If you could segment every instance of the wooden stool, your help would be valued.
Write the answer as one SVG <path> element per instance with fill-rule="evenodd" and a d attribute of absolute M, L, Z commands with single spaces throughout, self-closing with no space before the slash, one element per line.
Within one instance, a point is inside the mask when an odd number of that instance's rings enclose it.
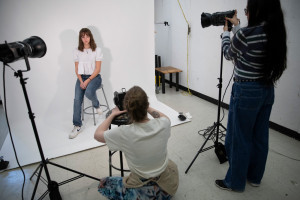
<path fill-rule="evenodd" d="M 178 85 L 179 81 L 179 72 L 182 72 L 182 70 L 169 66 L 165 67 L 158 67 L 154 69 L 161 75 L 162 83 L 162 92 L 164 95 L 165 91 L 165 74 L 171 74 L 169 75 L 170 77 L 170 88 L 172 88 L 172 74 L 175 73 L 176 73 L 176 91 L 179 91 Z"/>

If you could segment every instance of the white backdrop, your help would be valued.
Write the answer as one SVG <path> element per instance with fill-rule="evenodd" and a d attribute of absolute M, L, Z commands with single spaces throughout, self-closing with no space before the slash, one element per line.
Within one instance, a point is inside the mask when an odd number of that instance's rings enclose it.
<path fill-rule="evenodd" d="M 155 102 L 154 73 L 154 1 L 126 0 L 88 0 L 84 1 L 78 0 L 54 0 L 50 1 L 30 0 L 24 1 L 12 0 L 8 1 L 0 0 L 0 43 L 20 41 L 34 35 L 41 37 L 47 43 L 47 54 L 42 58 L 30 59 L 31 70 L 24 73 L 24 77 L 29 77 L 26 85 L 32 109 L 34 113 L 37 127 L 45 153 L 45 157 L 53 157 L 63 150 L 69 153 L 89 147 L 96 146 L 100 144 L 93 140 L 93 132 L 95 128 L 90 121 L 86 122 L 92 124 L 87 126 L 83 133 L 73 140 L 68 140 L 68 135 L 73 127 L 72 120 L 74 90 L 76 78 L 72 52 L 77 47 L 79 30 L 84 27 L 90 28 L 98 46 L 102 48 L 104 55 L 101 72 L 105 91 L 111 107 L 113 106 L 113 92 L 136 85 L 141 86 L 147 93 L 151 100 Z M 21 164 L 29 164 L 23 159 L 27 156 L 39 158 L 31 124 L 29 119 L 24 97 L 19 81 L 10 69 L 6 67 L 7 110 L 13 136 L 15 141 Z M 24 59 L 10 64 L 16 70 L 25 68 Z M 1 95 L 3 100 L 2 81 L 2 65 L 1 68 Z M 10 149 L 2 150 L 0 155 L 5 155 Z M 5 159 L 11 161 L 15 158 L 6 156 Z M 96 118 L 98 122 L 103 120 L 103 116 Z M 10 142 L 6 141 L 4 146 L 9 146 Z M 64 141 L 66 145 L 60 146 Z"/>
<path fill-rule="evenodd" d="M 222 26 L 212 26 L 205 28 L 201 28 L 201 14 L 204 12 L 211 13 L 237 9 L 242 26 L 248 24 L 244 11 L 248 0 L 209 0 L 180 0 L 183 9 L 187 19 L 191 25 L 191 31 L 189 51 L 189 70 L 187 70 L 187 24 L 183 16 L 179 6 L 177 0 L 155 0 L 155 23 L 169 21 L 170 26 L 166 26 L 159 24 L 155 24 L 155 53 L 161 56 L 162 62 L 162 66 L 166 66 L 170 65 L 184 70 L 180 77 L 180 84 L 193 90 L 216 99 L 218 98 L 218 90 L 217 86 L 220 68 L 221 44 L 220 34 L 224 31 Z M 300 69 L 299 65 L 300 61 L 299 53 L 300 49 L 300 41 L 299 39 L 300 25 L 299 21 L 300 17 L 300 0 L 282 0 L 281 2 L 285 18 L 285 22 L 287 33 L 287 43 L 288 47 L 287 62 L 287 68 L 280 80 L 275 90 L 275 101 L 271 116 L 271 121 L 300 133 L 300 78 L 299 80 Z M 223 71 L 223 93 L 232 73 L 233 67 L 232 62 L 224 60 Z M 230 85 L 225 97 L 225 103 L 229 103 L 231 87 Z M 188 84 L 187 83 L 187 76 L 189 76 Z"/>
<path fill-rule="evenodd" d="M 111 1 L 107 0 L 89 0 L 83 2 L 79 0 L 49 1 L 41 1 L 37 0 L 21 1 L 14 0 L 10 1 L 1 0 L 0 13 L 0 43 L 20 41 L 34 35 L 41 37 L 47 43 L 47 54 L 42 58 L 30 59 L 31 70 L 23 75 L 29 78 L 27 86 L 30 99 L 33 109 L 38 117 L 47 119 L 50 125 L 52 120 L 45 116 L 57 116 L 57 112 L 68 112 L 71 120 L 72 116 L 75 78 L 72 50 L 77 47 L 79 30 L 83 27 L 90 28 L 97 44 L 103 49 L 104 55 L 101 72 L 105 90 L 112 106 L 113 91 L 118 91 L 122 88 L 129 88 L 134 85 L 138 85 L 145 89 L 149 96 L 154 95 L 154 73 L 154 30 L 153 19 L 154 13 L 153 9 L 154 1 L 146 1 L 132 0 L 128 1 L 118 0 Z M 7 84 L 8 110 L 14 111 L 9 114 L 11 118 L 23 121 L 27 116 L 24 99 L 18 79 L 14 77 L 12 71 L 7 69 Z M 25 61 L 21 60 L 10 64 L 14 69 L 25 68 Z"/>

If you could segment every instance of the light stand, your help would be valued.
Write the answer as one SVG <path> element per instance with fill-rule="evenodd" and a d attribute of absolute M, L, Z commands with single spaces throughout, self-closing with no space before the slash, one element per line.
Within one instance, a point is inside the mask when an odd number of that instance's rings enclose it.
<path fill-rule="evenodd" d="M 35 195 L 38 184 L 40 179 L 48 186 L 48 190 L 38 199 L 43 199 L 49 192 L 50 199 L 53 200 L 60 200 L 62 199 L 59 192 L 59 186 L 70 182 L 85 176 L 92 179 L 99 181 L 100 181 L 100 179 L 90 176 L 74 170 L 65 167 L 51 162 L 47 159 L 45 159 L 38 133 L 35 123 L 34 119 L 35 117 L 33 113 L 32 112 L 25 85 L 28 78 L 23 79 L 23 72 L 26 72 L 30 70 L 30 66 L 29 64 L 28 57 L 24 56 L 25 61 L 27 68 L 27 70 L 23 71 L 19 70 L 15 72 L 15 76 L 20 78 L 20 83 L 21 83 L 26 102 L 28 110 L 29 115 L 38 147 L 41 159 L 40 165 L 39 165 L 30 178 L 30 181 L 34 175 L 37 175 L 37 179 L 36 182 L 31 199 L 33 200 Z M 56 181 L 51 180 L 49 170 L 48 172 L 47 164 L 50 164 L 63 169 L 79 174 L 78 176 L 71 178 L 60 183 L 54 182 Z M 44 169 L 46 176 L 47 179 L 44 179 L 41 175 L 43 169 Z"/>
<path fill-rule="evenodd" d="M 218 107 L 217 122 L 214 122 L 213 126 L 210 129 L 209 135 L 208 136 L 199 150 L 192 161 L 188 167 L 185 172 L 187 175 L 187 173 L 199 154 L 212 148 L 215 147 L 215 152 L 221 164 L 227 161 L 226 153 L 224 145 L 222 143 L 218 142 L 219 137 L 219 133 L 220 127 L 226 130 L 226 129 L 220 122 L 220 114 L 222 87 L 222 80 L 223 60 L 223 51 L 221 46 L 221 56 L 220 73 L 220 77 L 218 78 L 219 82 L 220 83 L 216 86 L 219 88 L 218 103 Z M 214 145 L 210 146 L 211 147 L 204 148 L 207 142 L 215 132 L 215 138 Z M 221 37 L 222 39 L 222 34 Z M 216 133 L 215 131 L 216 129 Z"/>

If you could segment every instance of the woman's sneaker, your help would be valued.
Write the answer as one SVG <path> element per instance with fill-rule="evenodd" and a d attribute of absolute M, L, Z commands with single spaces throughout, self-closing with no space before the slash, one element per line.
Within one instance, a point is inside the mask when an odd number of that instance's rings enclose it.
<path fill-rule="evenodd" d="M 259 187 L 260 185 L 260 184 L 249 182 L 249 184 L 253 187 Z"/>
<path fill-rule="evenodd" d="M 103 111 L 102 111 L 101 107 L 97 108 L 96 109 L 97 113 L 100 115 L 102 115 Z"/>
<path fill-rule="evenodd" d="M 74 127 L 70 134 L 69 135 L 69 139 L 73 139 L 74 138 L 82 131 L 82 127 L 78 126 L 74 126 Z"/>
<path fill-rule="evenodd" d="M 217 180 L 216 179 L 215 184 L 218 188 L 225 190 L 227 190 L 231 191 L 232 189 L 228 187 L 224 184 L 223 180 Z"/>

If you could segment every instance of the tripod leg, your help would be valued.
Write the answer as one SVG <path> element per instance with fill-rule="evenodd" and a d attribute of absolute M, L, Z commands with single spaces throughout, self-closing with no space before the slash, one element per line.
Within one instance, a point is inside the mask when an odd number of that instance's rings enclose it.
<path fill-rule="evenodd" d="M 38 200 L 40 200 L 44 199 L 47 195 L 48 193 L 49 195 L 49 190 L 45 191 L 43 195 L 42 194 Z"/>
<path fill-rule="evenodd" d="M 40 164 L 33 173 L 30 178 L 31 181 L 32 178 L 36 173 L 41 166 L 42 168 L 42 164 Z"/>
<path fill-rule="evenodd" d="M 42 168 L 43 170 L 43 165 L 41 164 L 40 163 L 39 167 L 37 168 L 35 172 L 39 169 L 38 168 L 39 168 L 40 169 L 38 174 L 35 186 L 32 194 L 32 198 L 31 199 L 33 200 L 35 195 L 38 184 L 41 176 Z M 32 177 L 29 179 L 31 180 Z M 34 174 L 32 176 L 34 175 L 35 173 Z"/>
<path fill-rule="evenodd" d="M 100 180 L 99 178 L 93 177 L 89 175 L 85 174 L 75 170 L 65 167 L 61 165 L 59 165 L 55 163 L 51 162 L 47 160 L 48 163 L 57 167 L 70 171 L 74 173 L 80 174 L 82 178 L 84 176 L 95 180 L 100 181 Z"/>
<path fill-rule="evenodd" d="M 223 126 L 220 122 L 221 127 L 225 130 L 228 130 Z"/>
<path fill-rule="evenodd" d="M 214 131 L 216 127 L 214 123 L 214 127 L 209 135 L 201 147 L 192 161 L 185 172 L 186 175 L 187 173 L 194 162 L 198 156 L 202 151 L 207 142 L 214 132 Z"/>
<path fill-rule="evenodd" d="M 220 123 L 219 124 L 220 128 L 223 128 L 223 130 L 219 132 L 221 132 L 220 136 L 218 133 L 219 138 L 217 138 L 223 141 L 225 140 L 223 139 L 226 135 L 226 133 L 222 133 L 228 130 Z"/>

